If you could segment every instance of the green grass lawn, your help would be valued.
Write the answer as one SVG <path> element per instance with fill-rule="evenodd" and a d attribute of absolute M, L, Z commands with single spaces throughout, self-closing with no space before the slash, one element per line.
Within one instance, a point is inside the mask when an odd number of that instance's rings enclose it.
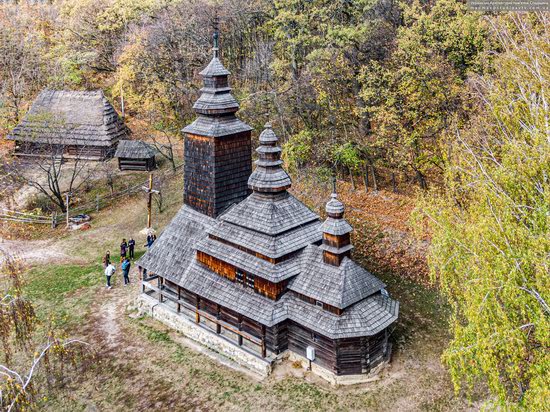
<path fill-rule="evenodd" d="M 73 330 L 88 316 L 95 292 L 104 282 L 102 267 L 98 264 L 78 265 L 44 265 L 30 269 L 25 275 L 26 283 L 24 287 L 24 292 L 28 298 L 32 300 L 39 320 L 44 323 L 49 323 L 68 332 Z"/>

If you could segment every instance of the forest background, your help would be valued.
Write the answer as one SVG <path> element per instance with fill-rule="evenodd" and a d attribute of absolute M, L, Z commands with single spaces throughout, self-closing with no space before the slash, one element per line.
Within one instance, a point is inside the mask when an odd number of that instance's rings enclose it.
<path fill-rule="evenodd" d="M 221 57 L 232 74 L 230 82 L 241 105 L 240 117 L 259 131 L 266 121 L 272 121 L 283 141 L 285 165 L 293 174 L 310 173 L 328 181 L 333 172 L 356 187 L 366 184 L 407 191 L 416 186 L 417 226 L 431 237 L 429 263 L 433 281 L 439 285 L 453 307 L 451 326 L 454 338 L 444 356 L 457 388 L 470 388 L 480 379 L 487 382 L 498 404 L 542 410 L 547 407 L 549 375 L 550 171 L 550 127 L 548 102 L 550 37 L 548 13 L 484 15 L 470 11 L 461 1 L 322 0 L 63 0 L 47 2 L 3 2 L 0 6 L 0 136 L 5 136 L 20 120 L 41 89 L 103 89 L 119 110 L 123 97 L 126 119 L 136 137 L 161 136 L 181 147 L 180 129 L 194 118 L 192 107 L 202 85 L 198 73 L 211 58 L 212 21 L 219 16 Z"/>

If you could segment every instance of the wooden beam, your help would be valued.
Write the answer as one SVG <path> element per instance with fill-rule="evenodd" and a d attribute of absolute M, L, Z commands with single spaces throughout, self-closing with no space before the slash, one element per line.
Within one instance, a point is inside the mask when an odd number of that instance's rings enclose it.
<path fill-rule="evenodd" d="M 262 324 L 261 329 L 262 329 L 261 348 L 261 354 L 262 358 L 265 358 L 267 354 L 266 345 L 266 341 L 265 343 L 266 337 L 266 329 L 265 325 Z"/>
<path fill-rule="evenodd" d="M 199 295 L 195 295 L 196 297 L 196 306 L 195 321 L 197 324 L 200 323 L 200 299 Z"/>
<path fill-rule="evenodd" d="M 217 317 L 216 328 L 216 333 L 219 334 L 221 333 L 221 323 L 219 322 L 220 320 L 220 311 L 221 309 L 219 304 L 217 304 L 217 312 L 216 319 Z"/>
<path fill-rule="evenodd" d="M 243 318 L 242 315 L 239 315 L 238 322 L 238 329 L 240 333 L 242 330 L 242 322 Z M 239 346 L 242 346 L 243 342 L 243 339 L 242 334 L 239 333 L 238 336 L 238 342 Z"/>

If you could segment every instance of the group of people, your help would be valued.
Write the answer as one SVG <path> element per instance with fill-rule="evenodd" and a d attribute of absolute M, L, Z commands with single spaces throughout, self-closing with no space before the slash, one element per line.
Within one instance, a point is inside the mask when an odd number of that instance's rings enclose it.
<path fill-rule="evenodd" d="M 157 237 L 155 234 L 150 234 L 152 233 L 148 234 L 146 244 L 143 246 L 146 246 L 149 250 L 155 241 L 156 241 Z"/>
<path fill-rule="evenodd" d="M 120 245 L 120 257 L 121 269 L 123 276 L 124 286 L 128 285 L 130 282 L 129 275 L 131 266 L 131 262 L 135 257 L 135 247 L 136 243 L 134 239 L 130 238 L 129 240 L 123 239 Z M 111 280 L 116 271 L 116 265 L 111 260 L 111 255 L 109 249 L 103 257 L 103 266 L 106 279 L 106 288 L 111 290 Z M 156 239 L 156 235 L 149 232 L 145 246 L 149 249 L 152 246 Z"/>
<path fill-rule="evenodd" d="M 120 257 L 121 269 L 123 276 L 124 286 L 128 285 L 130 282 L 129 275 L 131 267 L 131 263 L 130 259 L 134 259 L 135 255 L 135 246 L 136 242 L 132 237 L 129 240 L 123 239 L 120 245 Z M 112 289 L 111 281 L 112 277 L 116 271 L 116 265 L 111 260 L 111 254 L 109 249 L 103 257 L 103 265 L 106 278 L 106 289 Z"/>

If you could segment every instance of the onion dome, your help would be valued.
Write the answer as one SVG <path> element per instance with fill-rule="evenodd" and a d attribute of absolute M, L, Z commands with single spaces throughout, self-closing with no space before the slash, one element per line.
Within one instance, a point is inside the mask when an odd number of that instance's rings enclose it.
<path fill-rule="evenodd" d="M 218 38 L 219 34 L 216 30 L 214 37 L 213 58 L 207 66 L 200 73 L 203 79 L 203 86 L 200 90 L 201 94 L 193 106 L 193 108 L 198 115 L 198 117 L 194 122 L 183 129 L 183 132 L 190 134 L 213 137 L 218 137 L 226 135 L 250 131 L 252 128 L 234 116 L 239 108 L 239 104 L 231 93 L 231 88 L 229 85 L 228 77 L 231 73 L 223 65 L 219 58 Z"/>
<path fill-rule="evenodd" d="M 342 218 L 344 213 L 344 204 L 337 199 L 337 194 L 332 192 L 331 196 L 331 200 L 328 201 L 326 205 L 326 212 L 330 217 L 337 218 Z"/>
<path fill-rule="evenodd" d="M 260 145 L 256 150 L 259 155 L 259 159 L 255 162 L 256 166 L 248 181 L 249 188 L 256 192 L 271 193 L 276 193 L 286 191 L 291 185 L 291 180 L 289 176 L 282 167 L 281 152 L 281 148 L 277 145 L 278 139 L 272 128 L 271 124 L 267 123 L 264 130 L 259 136 Z"/>
<path fill-rule="evenodd" d="M 343 218 L 345 209 L 343 203 L 338 200 L 336 193 L 332 193 L 331 198 L 326 205 L 327 220 L 320 226 L 323 233 L 323 242 L 320 248 L 323 252 L 323 258 L 324 262 L 335 266 L 339 266 L 345 256 L 349 257 L 353 246 L 350 240 L 350 234 L 354 228 Z"/>

